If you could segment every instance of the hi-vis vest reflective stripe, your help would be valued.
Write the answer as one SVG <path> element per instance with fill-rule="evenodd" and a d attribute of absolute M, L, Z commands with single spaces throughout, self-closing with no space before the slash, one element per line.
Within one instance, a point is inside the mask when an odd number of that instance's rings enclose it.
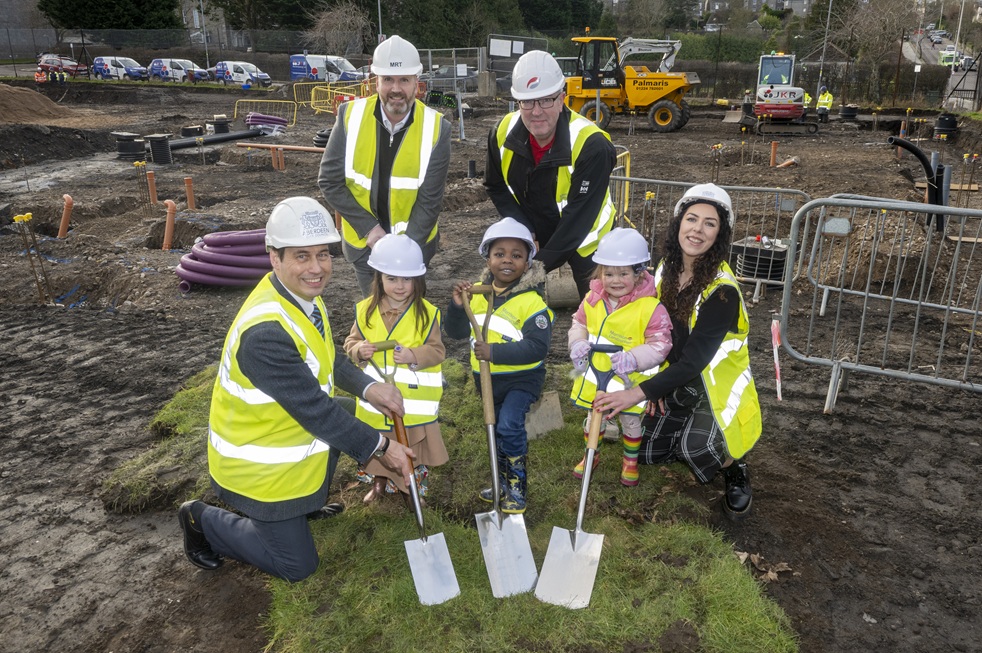
<path fill-rule="evenodd" d="M 751 371 L 748 345 L 749 319 L 738 283 L 726 261 L 721 263 L 717 278 L 709 285 L 697 300 L 689 320 L 690 331 L 694 328 L 701 304 L 720 286 L 728 285 L 736 289 L 740 299 L 738 333 L 728 332 L 711 362 L 701 373 L 711 403 L 714 416 L 724 435 L 729 455 L 735 459 L 740 459 L 754 444 L 761 434 L 762 426 L 759 402 Z M 663 264 L 658 267 L 654 276 L 660 296 Z"/>
<path fill-rule="evenodd" d="M 577 160 L 588 137 L 596 133 L 601 133 L 609 140 L 609 135 L 602 131 L 591 121 L 574 112 L 570 112 L 569 132 L 572 153 L 570 166 L 562 166 L 557 169 L 556 200 L 558 210 L 561 214 L 568 202 L 572 174 Z M 613 225 L 615 209 L 611 199 L 608 185 L 602 207 L 593 224 L 590 231 L 578 247 L 577 252 L 582 256 L 589 256 L 595 251 L 600 239 L 609 232 Z M 500 153 L 503 177 L 514 198 L 518 200 L 515 191 L 508 182 L 508 172 L 515 153 L 505 147 L 507 136 L 520 122 L 520 112 L 515 112 L 506 116 L 499 125 L 497 132 L 497 141 Z"/>
<path fill-rule="evenodd" d="M 817 108 L 825 108 L 830 110 L 832 106 L 833 102 L 833 95 L 828 92 L 820 94 L 817 103 Z"/>
<path fill-rule="evenodd" d="M 652 314 L 659 303 L 656 297 L 641 297 L 609 314 L 605 302 L 599 301 L 591 307 L 589 303 L 583 304 L 587 322 L 590 343 L 620 345 L 625 352 L 645 342 L 645 331 Z M 578 407 L 590 409 L 597 390 L 597 377 L 589 366 L 585 374 L 574 380 L 571 397 Z M 610 355 L 596 351 L 592 356 L 593 365 L 603 372 L 611 369 Z M 659 371 L 658 367 L 628 374 L 633 387 L 650 378 Z M 607 392 L 613 392 L 625 389 L 623 381 L 615 375 L 608 381 Z M 646 399 L 632 407 L 621 412 L 629 414 L 642 414 Z"/>
<path fill-rule="evenodd" d="M 326 395 L 333 396 L 333 372 L 335 352 L 326 310 L 319 296 L 315 301 L 323 316 L 326 336 L 322 337 L 308 317 L 275 289 L 268 274 L 257 286 L 238 313 L 226 339 L 213 392 L 210 414 L 208 456 L 210 474 L 219 485 L 236 493 L 258 501 L 275 502 L 305 497 L 319 490 L 325 479 L 330 450 L 327 444 L 315 438 L 301 426 L 271 397 L 255 387 L 238 367 L 237 356 L 242 333 L 250 327 L 263 322 L 277 322 L 290 335 L 300 354 Z"/>
<path fill-rule="evenodd" d="M 510 297 L 492 312 L 488 327 L 487 341 L 490 344 L 523 341 L 522 326 L 532 315 L 542 312 L 551 324 L 555 315 L 536 291 L 526 291 Z M 544 364 L 543 360 L 523 365 L 503 365 L 490 363 L 491 374 L 502 374 L 523 371 L 537 368 Z M 488 309 L 488 303 L 485 295 L 474 295 L 471 300 L 471 306 L 478 324 L 483 326 Z M 470 358 L 473 372 L 479 373 L 479 363 L 472 349 Z"/>
<path fill-rule="evenodd" d="M 407 426 L 416 426 L 436 421 L 438 414 L 439 402 L 443 393 L 443 379 L 441 365 L 413 371 L 405 365 L 396 365 L 393 360 L 393 351 L 377 351 L 373 358 L 376 364 L 387 375 L 395 373 L 394 383 L 403 395 L 405 409 L 404 422 Z M 416 311 L 412 306 L 402 315 L 390 331 L 386 329 L 383 319 L 377 309 L 373 313 L 370 327 L 366 325 L 367 309 L 370 299 L 364 299 L 356 305 L 356 318 L 359 329 L 367 341 L 397 340 L 403 347 L 415 348 L 425 343 L 428 333 L 421 334 L 417 332 Z M 377 430 L 383 431 L 392 430 L 392 422 L 365 400 L 357 399 L 356 417 Z M 440 311 L 427 301 L 423 300 L 424 309 L 429 318 L 429 328 L 440 330 Z M 385 382 L 374 368 L 369 364 L 363 370 L 378 382 Z"/>
<path fill-rule="evenodd" d="M 416 100 L 414 116 L 396 153 L 389 182 L 389 199 L 390 233 L 401 234 L 406 232 L 410 213 L 415 203 L 418 190 L 424 182 L 432 152 L 439 139 L 442 115 Z M 377 123 L 375 109 L 379 99 L 378 94 L 349 102 L 345 114 L 345 127 L 347 135 L 345 146 L 345 169 L 346 185 L 357 202 L 368 212 L 374 215 L 371 205 L 373 175 L 377 160 Z M 361 237 L 342 215 L 342 234 L 345 241 L 355 247 L 363 249 L 368 246 L 366 238 Z M 436 236 L 438 228 L 435 224 L 426 241 L 431 242 Z"/>

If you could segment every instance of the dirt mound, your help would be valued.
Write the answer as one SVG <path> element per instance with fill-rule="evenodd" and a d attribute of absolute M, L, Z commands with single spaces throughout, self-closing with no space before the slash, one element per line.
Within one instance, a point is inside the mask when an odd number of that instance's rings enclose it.
<path fill-rule="evenodd" d="M 72 110 L 66 107 L 60 106 L 45 96 L 32 90 L 23 88 L 17 88 L 4 84 L 0 84 L 0 123 L 26 123 L 35 122 L 40 118 L 58 118 L 69 117 L 73 114 Z"/>

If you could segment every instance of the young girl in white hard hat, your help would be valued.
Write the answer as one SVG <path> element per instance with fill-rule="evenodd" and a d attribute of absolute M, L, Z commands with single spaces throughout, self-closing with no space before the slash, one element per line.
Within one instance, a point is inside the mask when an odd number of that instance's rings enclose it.
<path fill-rule="evenodd" d="M 594 404 L 615 414 L 647 400 L 650 409 L 642 422 L 642 438 L 639 463 L 658 464 L 676 460 L 686 462 L 700 483 L 709 483 L 722 470 L 726 490 L 722 503 L 726 515 L 736 521 L 750 514 L 752 499 L 749 473 L 744 458 L 762 433 L 761 411 L 751 371 L 748 343 L 749 319 L 738 282 L 727 262 L 735 217 L 729 194 L 715 184 L 699 184 L 689 189 L 677 203 L 665 243 L 665 255 L 654 273 L 659 298 L 672 319 L 674 344 L 665 369 L 639 385 L 615 393 L 598 393 Z"/>
<path fill-rule="evenodd" d="M 578 407 L 591 410 L 597 390 L 597 379 L 588 365 L 592 344 L 619 345 L 623 350 L 610 354 L 595 351 L 592 355 L 593 365 L 600 370 L 612 370 L 616 375 L 609 383 L 607 390 L 614 391 L 639 384 L 655 375 L 672 348 L 671 323 L 668 313 L 658 300 L 654 280 L 646 268 L 650 259 L 649 244 L 635 229 L 615 228 L 602 238 L 592 258 L 597 265 L 589 292 L 573 316 L 568 338 L 570 357 L 578 374 L 573 384 L 571 398 Z M 644 400 L 633 406 L 625 409 L 619 414 L 623 452 L 620 483 L 630 487 L 639 484 L 638 453 L 641 442 L 641 416 L 644 411 Z M 582 479 L 585 458 L 574 468 L 573 475 Z M 589 425 L 595 414 L 591 411 L 584 422 L 584 438 L 589 432 Z M 600 456 L 595 455 L 594 462 L 595 467 Z"/>
<path fill-rule="evenodd" d="M 519 514 L 525 512 L 527 500 L 527 470 L 526 465 L 528 442 L 525 419 L 530 407 L 539 398 L 545 379 L 545 359 L 548 353 L 554 316 L 541 295 L 545 280 L 545 270 L 540 262 L 532 260 L 536 252 L 536 245 L 528 229 L 513 218 L 507 217 L 487 228 L 478 251 L 489 263 L 480 283 L 493 285 L 493 295 L 472 295 L 470 304 L 479 324 L 484 324 L 487 311 L 491 311 L 486 342 L 475 344 L 471 354 L 471 364 L 475 382 L 479 388 L 479 361 L 489 361 L 491 369 L 498 467 L 501 487 L 500 507 L 504 513 Z M 451 338 L 463 339 L 471 336 L 471 326 L 462 304 L 471 282 L 462 281 L 455 284 L 445 323 L 446 334 Z M 494 500 L 492 488 L 480 492 L 481 499 L 490 502 Z"/>
<path fill-rule="evenodd" d="M 443 390 L 441 365 L 446 355 L 440 331 L 441 311 L 425 299 L 425 267 L 420 246 L 405 234 L 389 234 L 380 239 L 372 250 L 367 264 L 375 270 L 370 295 L 356 305 L 356 319 L 344 343 L 344 350 L 353 361 L 363 366 L 366 372 L 381 381 L 377 370 L 367 362 L 372 359 L 385 376 L 394 375 L 392 381 L 402 393 L 407 408 L 404 418 L 409 445 L 413 449 L 416 481 L 421 497 L 427 495 L 429 468 L 445 464 L 449 458 L 438 424 L 438 409 Z M 377 460 L 371 460 L 359 473 L 359 479 L 373 484 L 364 501 L 369 503 L 399 489 L 408 494 L 408 489 L 402 479 L 386 479 L 388 472 Z M 382 432 L 392 431 L 393 423 L 366 402 L 358 400 L 355 416 Z M 378 350 L 374 344 L 391 340 L 398 342 L 393 349 Z"/>

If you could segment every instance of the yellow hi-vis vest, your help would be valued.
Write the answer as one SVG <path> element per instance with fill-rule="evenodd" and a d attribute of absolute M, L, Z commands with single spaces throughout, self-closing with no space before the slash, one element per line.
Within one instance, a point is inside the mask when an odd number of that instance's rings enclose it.
<path fill-rule="evenodd" d="M 414 117 L 408 127 L 394 159 L 389 184 L 390 233 L 401 234 L 406 232 L 411 211 L 415 203 L 418 190 L 424 183 L 432 152 L 439 139 L 442 115 L 415 99 Z M 345 168 L 346 186 L 360 206 L 373 215 L 371 200 L 374 169 L 377 163 L 377 121 L 374 113 L 379 99 L 378 94 L 348 102 L 344 118 L 347 137 L 345 144 Z M 342 215 L 342 234 L 344 241 L 357 248 L 367 248 L 367 239 L 359 235 Z M 439 227 L 435 224 L 426 241 L 431 242 L 436 236 Z"/>
<path fill-rule="evenodd" d="M 249 328 L 263 322 L 277 322 L 289 334 L 303 359 L 327 396 L 334 395 L 333 376 L 335 352 L 325 306 L 319 296 L 314 300 L 323 315 L 326 337 L 322 336 L 304 312 L 278 292 L 267 275 L 249 296 L 237 315 L 226 338 L 213 391 L 209 423 L 208 459 L 210 475 L 223 488 L 257 501 L 277 502 L 306 497 L 318 491 L 325 481 L 330 453 L 329 445 L 313 436 L 268 395 L 255 387 L 238 367 L 237 356 L 242 334 Z"/>
<path fill-rule="evenodd" d="M 804 91 L 803 99 L 803 103 L 806 108 L 811 105 L 812 97 L 809 93 L 805 92 Z"/>
<path fill-rule="evenodd" d="M 600 132 L 610 141 L 609 135 L 601 130 L 591 121 L 571 111 L 569 127 L 571 150 L 571 165 L 559 167 L 556 186 L 556 204 L 560 215 L 567 204 L 571 183 L 571 178 L 577 160 L 588 137 Z M 600 239 L 610 231 L 613 225 L 615 212 L 608 185 L 603 204 L 589 232 L 577 249 L 578 254 L 584 257 L 591 255 L 596 249 Z M 504 146 L 509 133 L 517 126 L 521 119 L 518 111 L 506 116 L 500 123 L 497 130 L 497 139 L 502 165 L 502 175 L 513 197 L 518 201 L 515 191 L 509 183 L 508 170 L 515 154 Z"/>
<path fill-rule="evenodd" d="M 544 311 L 549 322 L 553 322 L 554 314 L 537 292 L 530 290 L 509 297 L 504 303 L 493 310 L 489 322 L 486 342 L 490 344 L 516 342 L 523 340 L 522 326 L 531 316 Z M 544 364 L 544 361 L 537 361 L 522 365 L 505 365 L 490 363 L 491 374 L 504 374 L 525 371 L 537 368 Z M 482 327 L 489 307 L 486 295 L 473 295 L 471 301 L 471 307 L 478 324 Z M 477 374 L 480 370 L 479 363 L 472 349 L 470 355 L 472 371 Z"/>
<path fill-rule="evenodd" d="M 714 416 L 723 433 L 729 455 L 736 460 L 742 458 L 758 439 L 762 430 L 761 412 L 751 370 L 747 339 L 749 332 L 749 320 L 738 282 L 725 260 L 720 266 L 718 274 L 696 301 L 689 322 L 690 333 L 695 326 L 701 304 L 718 288 L 726 284 L 735 288 L 740 299 L 740 307 L 737 332 L 728 332 L 711 362 L 701 373 L 711 404 Z M 655 272 L 655 282 L 660 294 L 664 263 Z"/>
<path fill-rule="evenodd" d="M 404 422 L 406 426 L 417 426 L 437 421 L 439 404 L 443 391 L 443 377 L 440 363 L 425 369 L 410 370 L 407 365 L 395 365 L 392 350 L 377 351 L 373 357 L 374 362 L 387 375 L 394 374 L 394 383 L 402 393 L 405 409 Z M 366 323 L 369 298 L 356 304 L 356 319 L 358 327 L 365 339 L 373 343 L 390 339 L 398 341 L 402 347 L 414 348 L 424 344 L 429 333 L 417 333 L 416 310 L 412 304 L 393 326 L 391 332 L 387 329 L 377 307 L 373 314 L 370 328 Z M 366 401 L 357 399 L 356 417 L 378 431 L 392 430 L 393 422 Z M 440 311 L 428 301 L 423 300 L 423 307 L 429 318 L 429 329 L 440 329 Z M 385 382 L 373 366 L 369 365 L 363 370 L 376 381 Z"/>
<path fill-rule="evenodd" d="M 595 344 L 605 344 L 620 345 L 625 352 L 645 343 L 645 331 L 659 300 L 654 297 L 640 297 L 626 305 L 617 307 L 613 312 L 609 312 L 604 301 L 598 301 L 592 307 L 588 302 L 583 303 L 589 342 Z M 598 379 L 592 369 L 588 367 L 586 373 L 574 380 L 571 396 L 576 405 L 589 410 L 596 395 Z M 657 374 L 659 367 L 629 373 L 630 387 L 635 386 Z M 602 371 L 609 371 L 611 367 L 610 354 L 595 351 L 592 355 L 593 366 Z M 626 389 L 623 381 L 615 375 L 608 381 L 607 392 L 614 392 Z M 641 415 L 647 399 L 622 412 L 629 414 Z"/>
<path fill-rule="evenodd" d="M 830 110 L 832 106 L 833 102 L 833 95 L 827 91 L 824 93 L 820 94 L 817 103 L 817 108 L 824 108 Z"/>

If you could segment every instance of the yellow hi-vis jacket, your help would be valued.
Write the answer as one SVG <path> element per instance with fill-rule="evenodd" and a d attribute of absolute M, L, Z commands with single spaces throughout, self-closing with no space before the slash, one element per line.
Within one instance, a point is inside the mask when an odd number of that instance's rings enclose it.
<path fill-rule="evenodd" d="M 833 95 L 827 91 L 824 93 L 820 94 L 817 103 L 817 108 L 823 108 L 831 110 L 833 103 Z"/>
<path fill-rule="evenodd" d="M 812 100 L 812 96 L 807 92 L 804 92 L 803 99 L 803 103 L 806 108 L 810 106 Z"/>
<path fill-rule="evenodd" d="M 414 116 L 395 156 L 389 181 L 389 197 L 390 233 L 401 234 L 406 232 L 411 211 L 415 203 L 418 190 L 424 182 L 433 149 L 439 141 L 442 115 L 415 99 Z M 377 123 L 375 111 L 379 98 L 377 94 L 348 103 L 344 118 L 347 137 L 345 144 L 345 169 L 346 185 L 354 198 L 368 213 L 375 215 L 371 206 L 373 176 L 377 160 Z M 363 249 L 367 247 L 367 239 L 360 236 L 342 215 L 342 235 L 345 241 L 356 248 Z M 426 241 L 431 242 L 437 235 L 439 225 L 435 224 Z"/>
<path fill-rule="evenodd" d="M 411 370 L 407 365 L 395 365 L 392 350 L 376 352 L 373 357 L 374 363 L 387 375 L 394 375 L 393 381 L 403 395 L 405 409 L 404 422 L 408 428 L 437 421 L 439 404 L 443 392 L 442 365 L 437 365 L 423 369 Z M 386 327 L 383 319 L 376 307 L 371 318 L 371 326 L 367 325 L 367 309 L 371 299 L 367 298 L 356 305 L 356 319 L 359 330 L 367 341 L 378 342 L 391 339 L 399 342 L 401 346 L 411 348 L 423 345 L 429 334 L 417 332 L 417 314 L 415 305 L 411 305 L 399 319 L 390 332 Z M 357 399 L 356 417 L 379 431 L 387 431 L 392 429 L 394 423 L 365 400 Z M 429 318 L 429 329 L 440 329 L 440 310 L 424 299 L 423 307 Z M 372 365 L 368 365 L 363 370 L 376 381 L 385 382 Z"/>
<path fill-rule="evenodd" d="M 529 317 L 545 310 L 551 323 L 554 319 L 554 314 L 537 292 L 530 290 L 512 295 L 502 304 L 493 310 L 488 325 L 487 344 L 516 342 L 523 340 L 522 327 Z M 505 365 L 490 363 L 491 374 L 504 374 L 524 371 L 539 368 L 545 361 L 536 361 L 525 365 Z M 483 327 L 488 309 L 487 296 L 478 294 L 471 297 L 471 308 L 479 325 Z M 472 370 L 475 374 L 480 372 L 479 362 L 472 349 L 470 357 Z"/>
<path fill-rule="evenodd" d="M 609 312 L 605 302 L 600 300 L 592 306 L 587 302 L 583 303 L 589 340 L 592 344 L 607 344 L 620 345 L 625 352 L 645 343 L 645 331 L 653 313 L 659 302 L 657 298 L 649 296 L 638 298 L 626 305 L 617 307 L 613 312 Z M 593 370 L 588 367 L 585 373 L 573 382 L 571 398 L 578 407 L 590 409 L 597 391 L 597 378 Z M 655 368 L 633 372 L 629 376 L 632 388 L 655 375 L 659 370 Z M 594 352 L 592 356 L 593 366 L 602 371 L 611 370 L 610 354 Z M 626 389 L 623 381 L 615 375 L 608 381 L 607 392 L 614 392 Z M 629 414 L 641 415 L 647 399 L 622 412 Z"/>
<path fill-rule="evenodd" d="M 556 195 L 555 199 L 560 216 L 568 201 L 572 174 L 579 156 L 587 139 L 595 133 L 601 133 L 610 141 L 610 136 L 591 121 L 571 111 L 569 125 L 572 165 L 558 167 L 557 172 Z M 600 239 L 610 231 L 614 221 L 615 211 L 608 186 L 602 207 L 591 227 L 590 231 L 577 248 L 577 253 L 585 257 L 591 255 L 596 249 Z M 509 177 L 508 172 L 514 156 L 513 151 L 505 147 L 505 142 L 510 131 L 521 121 L 520 112 L 515 112 L 505 117 L 499 124 L 496 136 L 501 160 L 503 178 L 507 185 Z M 509 183 L 508 188 L 514 198 L 519 201 L 515 191 Z M 562 228 L 561 222 L 557 230 Z"/>
<path fill-rule="evenodd" d="M 738 332 L 728 332 L 712 360 L 701 373 L 711 404 L 714 416 L 723 433 L 729 455 L 735 459 L 740 459 L 750 450 L 761 434 L 762 426 L 760 406 L 751 370 L 748 344 L 749 320 L 738 282 L 725 260 L 720 266 L 716 279 L 707 287 L 696 301 L 689 322 L 690 333 L 695 326 L 701 304 L 718 288 L 726 284 L 735 288 L 740 299 Z M 660 264 L 655 273 L 655 280 L 660 295 L 664 264 Z"/>
<path fill-rule="evenodd" d="M 300 355 L 313 373 L 325 394 L 334 396 L 333 375 L 335 352 L 326 310 L 320 296 L 314 300 L 324 318 L 325 338 L 320 333 L 303 311 L 278 292 L 267 275 L 250 295 L 238 313 L 227 335 L 213 392 L 210 414 L 208 450 L 209 471 L 215 482 L 223 488 L 257 501 L 277 502 L 306 497 L 320 490 L 326 478 L 330 449 L 326 443 L 314 437 L 269 396 L 255 387 L 238 367 L 237 354 L 242 333 L 250 327 L 263 322 L 278 322 L 292 338 Z"/>

